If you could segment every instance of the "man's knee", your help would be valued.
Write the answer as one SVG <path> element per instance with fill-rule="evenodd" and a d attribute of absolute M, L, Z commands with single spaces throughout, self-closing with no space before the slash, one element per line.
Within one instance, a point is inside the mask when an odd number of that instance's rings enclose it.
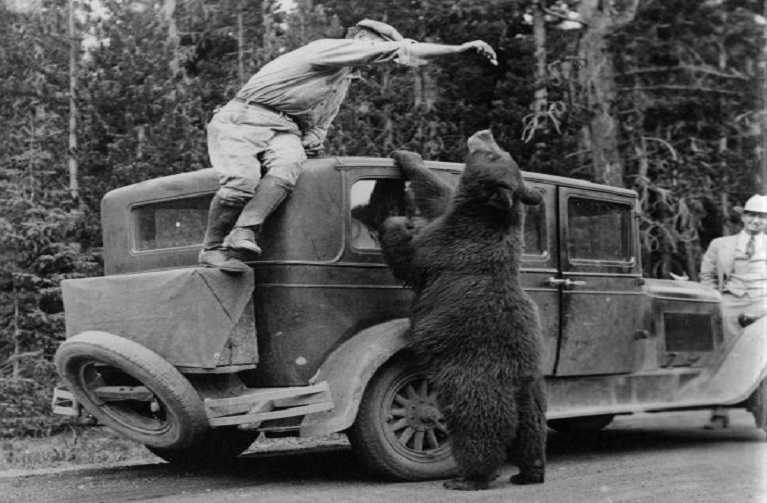
<path fill-rule="evenodd" d="M 217 193 L 222 205 L 231 207 L 242 208 L 246 203 L 252 199 L 254 193 L 249 193 L 244 191 L 227 187 L 221 187 Z"/>
<path fill-rule="evenodd" d="M 302 171 L 302 167 L 303 163 L 297 162 L 292 163 L 288 163 L 276 166 L 270 168 L 266 175 L 274 178 L 279 181 L 282 186 L 288 190 L 291 190 L 295 186 Z"/>

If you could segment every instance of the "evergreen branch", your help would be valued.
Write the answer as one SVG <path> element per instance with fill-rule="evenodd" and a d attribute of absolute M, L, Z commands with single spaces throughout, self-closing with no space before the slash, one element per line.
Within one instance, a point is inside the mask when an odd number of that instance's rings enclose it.
<path fill-rule="evenodd" d="M 737 92 L 718 89 L 714 88 L 676 85 L 655 85 L 653 86 L 639 86 L 618 88 L 618 91 L 624 92 L 637 91 L 660 91 L 664 90 L 671 91 L 696 91 L 735 96 L 740 96 L 743 94 Z"/>
<path fill-rule="evenodd" d="M 689 71 L 693 73 L 702 73 L 728 79 L 734 79 L 747 81 L 749 80 L 745 75 L 726 73 L 702 66 L 681 64 L 677 66 L 653 67 L 642 68 L 624 72 L 617 74 L 618 77 L 675 71 Z"/>
<path fill-rule="evenodd" d="M 566 15 L 552 10 L 542 5 L 540 7 L 543 12 L 548 15 L 554 17 L 567 21 L 575 22 L 587 27 L 590 25 L 588 23 L 578 18 L 571 18 Z"/>

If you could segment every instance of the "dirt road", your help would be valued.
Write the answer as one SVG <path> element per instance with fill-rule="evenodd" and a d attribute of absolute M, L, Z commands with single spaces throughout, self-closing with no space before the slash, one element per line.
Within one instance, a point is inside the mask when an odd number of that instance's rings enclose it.
<path fill-rule="evenodd" d="M 310 502 L 316 503 L 365 502 L 460 502 L 591 503 L 646 502 L 650 503 L 767 502 L 767 443 L 764 432 L 755 429 L 751 415 L 735 410 L 731 427 L 721 431 L 707 431 L 700 428 L 707 418 L 706 412 L 620 417 L 607 429 L 587 440 L 576 440 L 553 433 L 550 437 L 547 480 L 544 485 L 519 487 L 507 485 L 508 477 L 516 471 L 512 466 L 505 466 L 501 478 L 490 490 L 477 493 L 462 493 L 443 490 L 441 481 L 414 483 L 385 483 L 368 479 L 346 446 L 308 450 L 250 455 L 240 459 L 224 472 L 182 472 L 164 464 L 76 469 L 52 472 L 0 473 L 0 502 L 29 503 L 45 502 L 112 503 L 143 501 L 158 503 L 226 503 L 243 502 L 276 503 Z"/>

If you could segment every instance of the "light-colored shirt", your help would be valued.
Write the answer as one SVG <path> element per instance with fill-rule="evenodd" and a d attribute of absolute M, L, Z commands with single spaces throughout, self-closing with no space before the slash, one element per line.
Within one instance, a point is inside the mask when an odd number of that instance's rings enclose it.
<path fill-rule="evenodd" d="M 394 62 L 410 66 L 421 64 L 421 60 L 413 57 L 409 49 L 415 42 L 411 40 L 397 41 L 378 41 L 354 39 L 321 39 L 279 57 L 267 64 L 252 77 L 239 92 L 237 97 L 246 101 L 267 106 L 289 115 L 298 125 L 303 134 L 304 144 L 323 143 L 330 124 L 335 117 L 346 95 L 351 79 L 356 77 L 355 67 L 359 67 Z M 308 139 L 311 134 L 314 138 Z"/>
<path fill-rule="evenodd" d="M 767 246 L 765 233 L 754 236 L 754 253 L 750 258 L 746 252 L 751 235 L 742 230 L 737 236 L 737 243 L 735 249 L 735 259 L 732 273 L 724 286 L 724 291 L 740 297 L 747 295 L 753 298 L 764 297 L 767 293 Z"/>

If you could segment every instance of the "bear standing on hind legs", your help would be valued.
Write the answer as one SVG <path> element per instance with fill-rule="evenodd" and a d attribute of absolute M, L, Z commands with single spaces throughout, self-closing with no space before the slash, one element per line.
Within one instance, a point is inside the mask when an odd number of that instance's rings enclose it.
<path fill-rule="evenodd" d="M 523 247 L 524 205 L 540 204 L 541 194 L 525 186 L 520 170 L 509 154 L 498 147 L 490 131 L 479 131 L 468 140 L 469 153 L 464 171 L 454 191 L 427 169 L 418 153 L 398 152 L 393 155 L 411 183 L 418 211 L 429 222 L 422 226 L 405 217 L 387 218 L 381 229 L 382 250 L 395 275 L 413 288 L 415 294 L 412 307 L 410 347 L 436 389 L 438 404 L 445 418 L 452 450 L 462 477 L 445 483 L 448 489 L 469 490 L 487 489 L 508 456 L 517 463 L 521 471 L 510 479 L 513 484 L 542 483 L 544 479 L 546 434 L 544 382 L 540 369 L 541 348 L 538 309 L 519 284 L 519 262 Z"/>

